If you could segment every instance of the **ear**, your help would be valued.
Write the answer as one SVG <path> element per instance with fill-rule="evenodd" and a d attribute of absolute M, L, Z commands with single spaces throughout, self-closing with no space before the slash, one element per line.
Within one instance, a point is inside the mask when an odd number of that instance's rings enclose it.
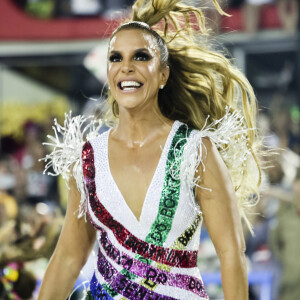
<path fill-rule="evenodd" d="M 161 71 L 161 80 L 160 84 L 165 86 L 168 80 L 170 72 L 170 70 L 169 66 L 164 67 Z"/>

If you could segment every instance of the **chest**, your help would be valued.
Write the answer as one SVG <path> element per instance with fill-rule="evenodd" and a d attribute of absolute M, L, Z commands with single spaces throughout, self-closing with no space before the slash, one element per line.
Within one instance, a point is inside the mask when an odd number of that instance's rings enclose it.
<path fill-rule="evenodd" d="M 160 167 L 162 168 L 161 172 L 164 171 L 162 166 L 159 164 L 165 141 L 160 139 L 151 145 L 144 147 L 129 148 L 112 141 L 108 144 L 108 158 L 109 170 L 115 183 L 127 204 L 138 220 L 145 200 L 146 195 L 152 180 L 155 175 L 157 169 Z"/>
<path fill-rule="evenodd" d="M 190 198 L 188 190 L 186 186 L 182 186 L 179 181 L 174 179 L 172 175 L 174 159 L 173 154 L 183 146 L 177 140 L 182 140 L 186 141 L 186 127 L 182 127 L 182 132 L 177 136 L 180 124 L 175 123 L 162 149 L 160 143 L 141 153 L 128 150 L 117 151 L 113 150 L 109 154 L 108 135 L 105 134 L 91 142 L 94 153 L 95 177 L 97 199 L 105 208 L 115 221 L 126 226 L 129 231 L 134 233 L 139 237 L 143 239 L 149 236 L 152 238 L 158 238 L 161 245 L 164 240 L 168 244 L 181 234 L 183 229 L 189 224 L 193 224 L 197 214 L 194 205 L 194 199 Z M 98 222 L 97 218 L 93 221 Z"/>

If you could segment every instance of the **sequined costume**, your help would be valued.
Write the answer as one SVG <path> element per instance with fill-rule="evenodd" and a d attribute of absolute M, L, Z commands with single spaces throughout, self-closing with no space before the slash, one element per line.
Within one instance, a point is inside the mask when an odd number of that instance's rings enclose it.
<path fill-rule="evenodd" d="M 91 221 L 98 233 L 99 250 L 97 268 L 91 283 L 91 292 L 95 299 L 102 299 L 103 293 L 114 299 L 126 298 L 124 299 L 208 299 L 196 263 L 199 244 L 200 226 L 202 219 L 201 212 L 195 209 L 187 186 L 182 185 L 179 178 L 174 178 L 171 173 L 174 163 L 181 163 L 173 157 L 184 147 L 191 132 L 186 126 L 177 121 L 173 125 L 168 137 L 152 181 L 147 192 L 139 222 L 127 205 L 115 183 L 109 169 L 108 156 L 108 131 L 84 145 L 82 155 L 82 161 L 86 185 L 89 193 L 88 212 Z"/>
<path fill-rule="evenodd" d="M 196 184 L 195 171 L 199 165 L 203 163 L 203 158 L 206 154 L 206 150 L 202 142 L 203 137 L 208 136 L 221 148 L 222 144 L 228 143 L 233 136 L 244 134 L 239 117 L 228 113 L 223 119 L 217 131 L 211 125 L 200 131 L 194 130 L 179 121 L 175 121 L 169 134 L 153 177 L 145 197 L 140 219 L 138 221 L 127 205 L 110 172 L 108 157 L 108 141 L 109 131 L 97 136 L 97 125 L 84 142 L 74 128 L 79 128 L 83 124 L 82 119 L 68 117 L 64 127 L 59 126 L 65 137 L 71 132 L 75 142 L 68 145 L 70 152 L 74 147 L 76 143 L 82 145 L 81 161 L 73 169 L 73 175 L 76 179 L 79 190 L 83 195 L 80 208 L 80 216 L 87 212 L 90 221 L 97 230 L 97 239 L 99 246 L 97 262 L 86 299 L 158 299 L 208 299 L 199 270 L 196 265 L 202 219 L 202 214 L 200 208 L 195 200 L 193 191 Z M 67 180 L 69 174 L 70 159 L 67 159 L 65 138 L 61 143 L 56 135 L 52 145 L 56 147 L 52 153 L 44 159 L 50 160 L 47 167 L 52 166 L 56 174 L 63 174 Z M 243 155 L 247 155 L 247 150 L 243 148 Z M 59 155 L 59 163 L 54 162 Z"/>

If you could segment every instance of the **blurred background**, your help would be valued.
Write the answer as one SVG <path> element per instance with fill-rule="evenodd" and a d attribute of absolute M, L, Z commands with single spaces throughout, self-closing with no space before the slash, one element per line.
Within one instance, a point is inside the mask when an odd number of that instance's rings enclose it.
<path fill-rule="evenodd" d="M 50 150 L 42 146 L 48 134 L 52 134 L 53 118 L 63 123 L 64 113 L 72 110 L 74 114 L 93 114 L 98 112 L 104 99 L 100 95 L 106 80 L 106 63 L 107 39 L 122 17 L 126 16 L 133 1 L 129 0 L 0 0 L 0 7 L 0 246 L 0 300 L 13 299 L 36 299 L 40 283 L 58 238 L 65 212 L 67 190 L 61 178 L 43 175 L 44 162 L 38 160 Z M 262 194 L 260 203 L 255 208 L 252 215 L 255 236 L 245 232 L 249 273 L 250 299 L 267 300 L 300 300 L 300 263 L 298 257 L 300 249 L 300 75 L 299 0 L 219 0 L 220 5 L 232 17 L 219 17 L 210 0 L 186 1 L 204 9 L 216 48 L 225 47 L 237 66 L 245 73 L 255 90 L 258 99 L 259 111 L 257 123 L 265 148 L 276 154 L 260 158 L 264 166 Z M 211 299 L 222 299 L 218 260 L 205 228 L 203 228 L 198 262 Z M 81 299 L 94 260 L 93 253 L 87 265 L 82 271 L 71 299 Z"/>

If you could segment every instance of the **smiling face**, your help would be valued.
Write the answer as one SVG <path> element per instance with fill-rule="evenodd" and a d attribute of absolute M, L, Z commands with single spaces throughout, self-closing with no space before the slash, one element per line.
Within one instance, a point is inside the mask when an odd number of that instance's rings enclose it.
<path fill-rule="evenodd" d="M 108 53 L 108 65 L 107 70 L 110 89 L 111 93 L 118 103 L 120 112 L 124 109 L 141 109 L 147 106 L 157 105 L 158 93 L 160 85 L 165 85 L 167 81 L 169 73 L 169 67 L 161 68 L 160 59 L 160 54 L 159 49 L 154 37 L 150 34 L 142 30 L 136 29 L 124 29 L 115 34 L 111 40 Z"/>

